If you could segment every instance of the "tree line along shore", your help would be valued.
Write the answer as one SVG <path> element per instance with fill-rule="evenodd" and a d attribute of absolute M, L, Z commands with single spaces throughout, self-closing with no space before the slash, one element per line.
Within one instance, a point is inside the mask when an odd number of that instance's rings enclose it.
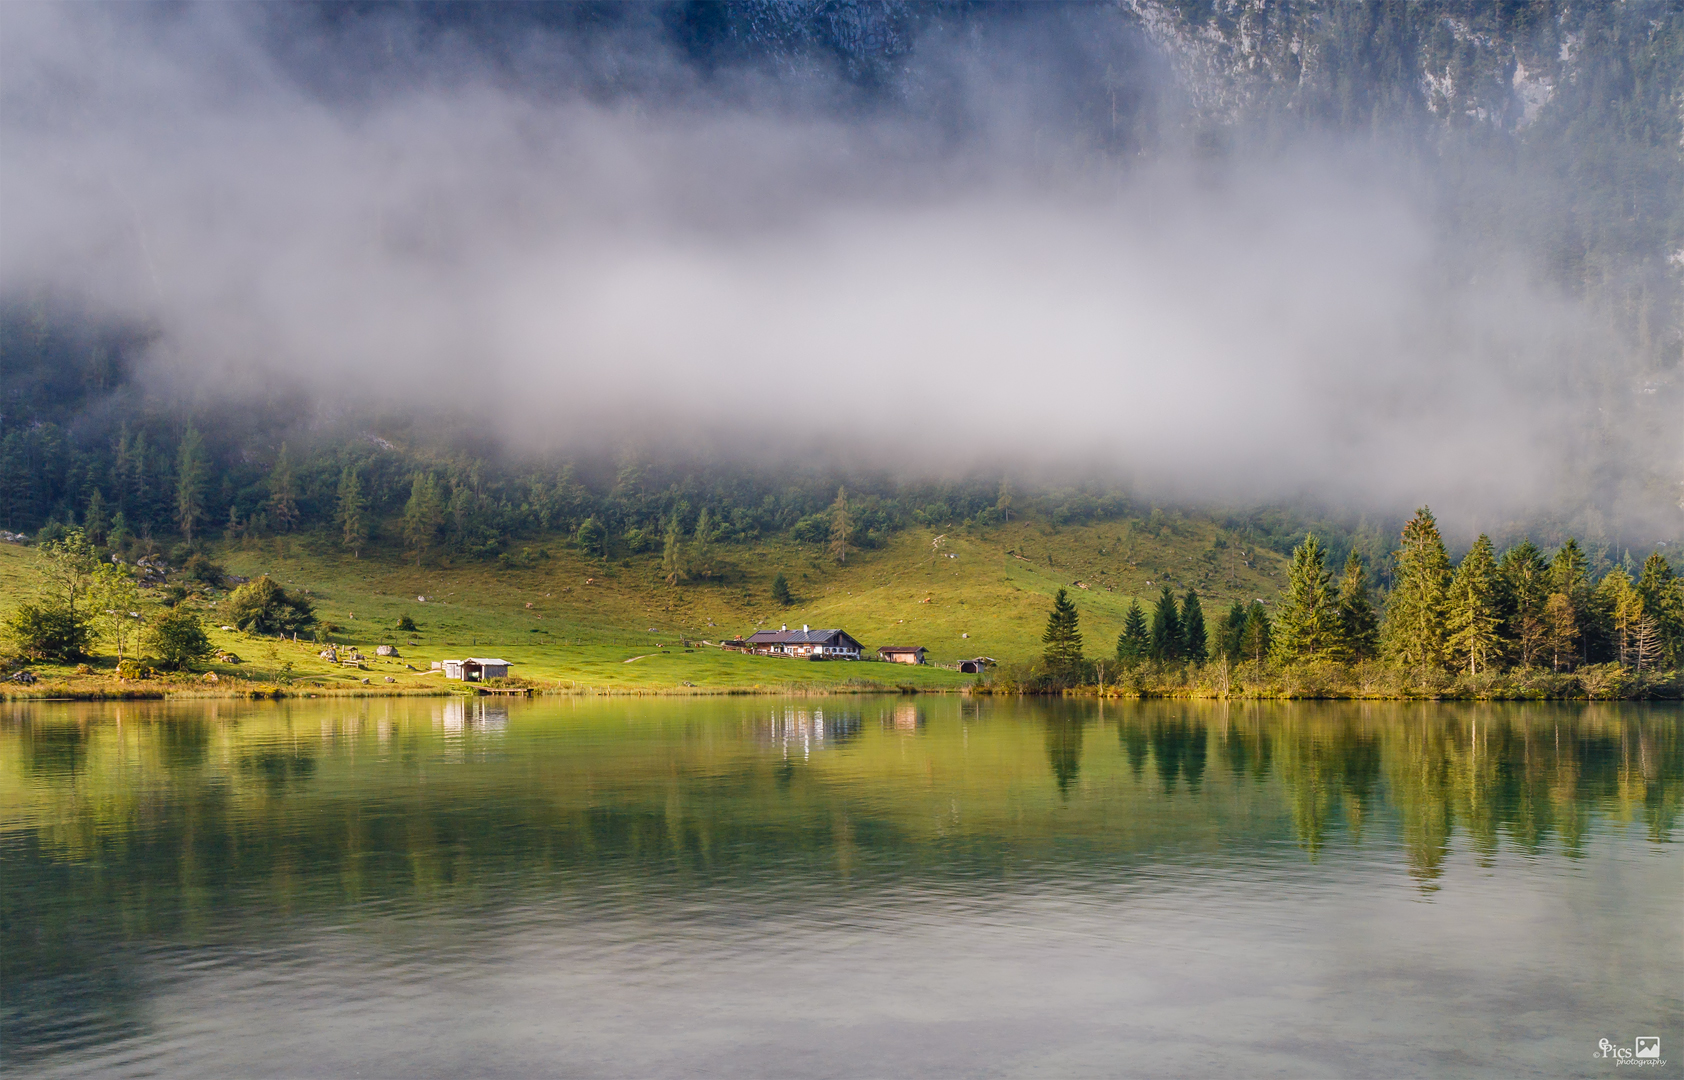
<path fill-rule="evenodd" d="M 1353 548 L 1336 576 L 1321 538 L 1311 532 L 1294 550 L 1276 599 L 1230 600 L 1208 616 L 1197 586 L 1179 593 L 1164 582 L 1151 603 L 1111 601 L 1122 628 L 1100 656 L 1087 654 L 1073 594 L 1059 589 L 1037 651 L 1026 648 L 977 680 L 919 681 L 912 669 L 878 677 L 828 670 L 820 681 L 793 667 L 710 679 L 721 660 L 686 639 L 649 650 L 650 684 L 615 678 L 573 677 L 526 680 L 539 692 L 787 693 L 958 690 L 986 693 L 1073 693 L 1112 696 L 1601 698 L 1682 696 L 1677 672 L 1684 635 L 1684 584 L 1658 549 L 1633 574 L 1615 564 L 1598 575 L 1579 544 L 1570 538 L 1548 554 L 1526 539 L 1499 553 L 1483 535 L 1454 566 L 1430 510 L 1422 509 L 1405 525 L 1382 575 Z M 264 574 L 248 581 L 223 571 L 201 550 L 190 551 L 167 583 L 146 556 L 131 564 L 75 527 L 36 544 L 35 595 L 3 615 L 5 676 L 17 681 L 30 662 L 74 663 L 103 645 L 119 685 L 73 688 L 75 696 L 154 696 L 158 693 L 426 693 L 441 689 L 408 663 L 326 685 L 304 667 L 316 639 L 329 640 L 346 628 L 318 616 L 307 590 L 288 589 Z M 251 669 L 220 668 L 225 686 L 217 687 L 216 661 L 231 660 L 220 628 L 269 653 L 287 647 L 262 679 Z M 218 604 L 183 603 L 195 582 L 231 586 Z M 789 580 L 779 569 L 768 600 L 779 611 L 791 602 Z M 418 632 L 407 614 L 382 631 L 398 638 Z M 664 551 L 657 572 L 669 587 L 673 558 Z M 1107 601 L 1090 592 L 1089 616 Z M 613 659 L 614 668 L 645 658 Z"/>
<path fill-rule="evenodd" d="M 1294 549 L 1283 593 L 1272 615 L 1262 601 L 1235 602 L 1209 625 L 1196 589 L 1178 597 L 1167 584 L 1148 610 L 1133 602 L 1111 656 L 1086 656 L 1077 607 L 1061 588 L 1049 612 L 1039 660 L 996 670 L 977 689 L 1005 693 L 1089 693 L 1105 696 L 1355 698 L 1684 698 L 1678 666 L 1684 650 L 1684 584 L 1659 549 L 1647 556 L 1637 577 L 1617 566 L 1593 581 L 1584 551 L 1571 537 L 1549 556 L 1525 539 L 1499 554 L 1483 533 L 1454 567 L 1431 510 L 1423 506 L 1405 526 L 1393 557 L 1391 589 L 1377 598 L 1360 555 L 1353 549 L 1337 578 L 1326 564 L 1326 549 L 1313 532 Z"/>

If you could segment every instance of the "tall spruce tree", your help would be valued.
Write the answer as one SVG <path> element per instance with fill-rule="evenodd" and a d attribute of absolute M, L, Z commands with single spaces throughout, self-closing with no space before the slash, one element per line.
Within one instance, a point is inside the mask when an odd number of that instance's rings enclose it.
<path fill-rule="evenodd" d="M 204 515 L 204 502 L 207 468 L 202 437 L 190 422 L 184 431 L 178 452 L 176 513 L 177 523 L 184 538 L 188 543 L 192 543 L 195 527 Z"/>
<path fill-rule="evenodd" d="M 1481 534 L 1457 568 L 1450 587 L 1447 609 L 1447 646 L 1456 666 L 1473 675 L 1490 668 L 1499 654 L 1501 646 L 1500 629 L 1502 622 L 1499 606 L 1499 577 L 1492 544 L 1488 536 Z"/>
<path fill-rule="evenodd" d="M 1133 599 L 1126 613 L 1124 627 L 1119 634 L 1116 645 L 1116 659 L 1125 666 L 1132 667 L 1137 665 L 1147 657 L 1150 645 L 1150 634 L 1145 614 L 1138 601 Z"/>
<path fill-rule="evenodd" d="M 1619 664 L 1633 665 L 1636 640 L 1647 615 L 1641 595 L 1628 573 L 1621 567 L 1617 567 L 1604 576 L 1596 591 L 1598 606 L 1608 613 L 1614 648 Z"/>
<path fill-rule="evenodd" d="M 1391 656 L 1409 666 L 1443 666 L 1446 660 L 1445 625 L 1451 571 L 1449 559 L 1431 510 L 1422 506 L 1402 531 L 1400 548 L 1395 557 L 1394 585 L 1387 602 L 1383 633 L 1384 646 Z"/>
<path fill-rule="evenodd" d="M 829 556 L 839 564 L 845 564 L 852 535 L 852 525 L 845 487 L 839 487 L 836 498 L 831 507 L 831 525 L 829 543 Z"/>
<path fill-rule="evenodd" d="M 443 523 L 444 512 L 436 481 L 431 474 L 417 473 L 412 478 L 411 493 L 404 510 L 403 524 L 405 541 L 416 556 L 416 565 L 420 566 L 423 555 L 433 544 Z"/>
<path fill-rule="evenodd" d="M 1499 606 L 1503 620 L 1502 635 L 1511 646 L 1513 658 L 1523 667 L 1531 667 L 1539 663 L 1549 635 L 1546 609 L 1551 591 L 1549 567 L 1540 550 L 1528 539 L 1506 550 L 1497 566 L 1499 586 Z"/>
<path fill-rule="evenodd" d="M 1561 596 L 1565 604 L 1555 604 L 1552 625 L 1552 651 L 1558 651 L 1561 642 L 1570 639 L 1574 642 L 1574 655 L 1566 659 L 1568 668 L 1588 661 L 1591 625 L 1594 615 L 1588 571 L 1588 560 L 1574 538 L 1569 538 L 1556 552 L 1550 562 L 1551 597 Z M 1559 623 L 1562 615 L 1571 615 L 1571 629 Z M 1557 657 L 1556 666 L 1559 671 L 1563 658 Z"/>
<path fill-rule="evenodd" d="M 1181 616 L 1183 639 L 1183 656 L 1195 666 L 1202 666 L 1209 656 L 1207 633 L 1200 600 L 1196 590 L 1189 588 L 1182 605 Z"/>
<path fill-rule="evenodd" d="M 717 569 L 715 565 L 715 553 L 713 545 L 714 519 L 708 508 L 704 507 L 699 513 L 690 545 L 688 571 L 697 577 L 706 580 L 713 578 Z"/>
<path fill-rule="evenodd" d="M 95 486 L 89 497 L 83 524 L 85 533 L 94 545 L 104 545 L 109 531 L 109 523 L 106 516 L 103 496 L 99 488 Z"/>
<path fill-rule="evenodd" d="M 1043 637 L 1044 648 L 1043 659 L 1049 674 L 1056 679 L 1070 681 L 1079 680 L 1083 663 L 1083 642 L 1079 627 L 1079 615 L 1066 590 L 1061 587 L 1056 594 Z"/>
<path fill-rule="evenodd" d="M 1350 664 L 1374 658 L 1378 652 L 1379 636 L 1379 618 L 1371 599 L 1366 573 L 1360 556 L 1353 550 L 1348 555 L 1338 587 L 1338 614 L 1341 631 L 1340 658 Z"/>
<path fill-rule="evenodd" d="M 1153 607 L 1149 651 L 1150 658 L 1161 663 L 1177 663 L 1183 658 L 1184 637 L 1180 615 L 1176 599 L 1169 585 L 1165 584 Z"/>
<path fill-rule="evenodd" d="M 360 548 L 367 543 L 370 531 L 367 513 L 368 501 L 363 492 L 357 467 L 347 465 L 342 471 L 338 487 L 335 516 L 341 532 L 341 541 L 344 547 L 353 551 L 354 558 L 360 558 Z"/>
<path fill-rule="evenodd" d="M 1244 657 L 1244 632 L 1248 614 L 1246 605 L 1240 600 L 1235 599 L 1219 626 L 1219 651 L 1232 663 L 1237 663 Z"/>
<path fill-rule="evenodd" d="M 665 530 L 661 567 L 664 579 L 669 586 L 676 586 L 688 578 L 685 565 L 682 527 L 679 521 L 678 515 L 675 511 L 669 518 Z M 774 597 L 777 592 L 774 585 Z"/>
<path fill-rule="evenodd" d="M 1275 621 L 1274 648 L 1278 658 L 1287 663 L 1333 658 L 1336 654 L 1342 637 L 1337 600 L 1332 586 L 1330 573 L 1325 569 L 1325 550 L 1316 536 L 1312 532 L 1294 550 L 1288 573 L 1287 589 Z"/>
<path fill-rule="evenodd" d="M 1543 649 L 1548 654 L 1554 672 L 1572 668 L 1578 654 L 1577 647 L 1578 637 L 1577 620 L 1572 603 L 1565 594 L 1557 592 L 1549 596 L 1545 605 L 1546 634 Z"/>
<path fill-rule="evenodd" d="M 785 575 L 781 571 L 776 574 L 771 587 L 771 596 L 774 601 L 785 607 L 793 604 L 794 598 Z"/>
<path fill-rule="evenodd" d="M 1242 645 L 1245 657 L 1260 666 L 1264 659 L 1271 654 L 1273 633 L 1271 621 L 1261 601 L 1254 601 L 1248 610 L 1247 617 L 1242 636 Z"/>
<path fill-rule="evenodd" d="M 1658 549 L 1645 559 L 1637 586 L 1647 613 L 1654 623 L 1660 656 L 1668 664 L 1677 665 L 1684 650 L 1684 582 L 1677 578 L 1667 559 Z"/>
<path fill-rule="evenodd" d="M 283 443 L 269 477 L 268 515 L 277 530 L 283 532 L 292 531 L 299 519 L 297 500 L 297 484 L 287 444 Z"/>

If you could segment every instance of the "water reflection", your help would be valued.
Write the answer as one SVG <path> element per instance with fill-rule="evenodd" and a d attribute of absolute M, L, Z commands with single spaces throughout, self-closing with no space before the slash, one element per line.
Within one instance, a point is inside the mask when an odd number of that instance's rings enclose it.
<path fill-rule="evenodd" d="M 303 921 L 398 917 L 426 921 L 447 912 L 551 911 L 565 899 L 592 921 L 624 919 L 666 927 L 756 925 L 768 910 L 812 912 L 855 935 L 921 933 L 1011 897 L 1080 897 L 1064 915 L 1040 906 L 1025 933 L 1078 932 L 1081 907 L 1134 913 L 1102 925 L 1135 925 L 1161 893 L 1176 910 L 1222 912 L 1289 876 L 1300 898 L 1321 887 L 1377 903 L 1394 874 L 1414 904 L 1439 905 L 1494 875 L 1517 890 L 1547 869 L 1550 891 L 1572 887 L 1578 866 L 1635 846 L 1671 861 L 1684 779 L 1680 710 L 1642 705 L 1111 704 L 870 698 L 772 702 L 753 698 L 704 702 L 404 701 L 6 706 L 0 714 L 0 1052 L 8 1063 L 68 1062 L 81 1049 L 149 1037 L 147 1000 L 158 991 L 148 949 L 198 950 L 263 940 Z M 1575 911 L 1586 931 L 1655 938 L 1643 894 L 1611 894 Z M 694 963 L 746 963 L 712 938 Z M 1661 909 L 1677 923 L 1676 896 Z"/>
<path fill-rule="evenodd" d="M 1083 718 L 1079 716 L 1053 716 L 1046 719 L 1046 747 L 1054 778 L 1061 795 L 1068 796 L 1070 786 L 1074 783 L 1079 773 L 1083 739 Z"/>

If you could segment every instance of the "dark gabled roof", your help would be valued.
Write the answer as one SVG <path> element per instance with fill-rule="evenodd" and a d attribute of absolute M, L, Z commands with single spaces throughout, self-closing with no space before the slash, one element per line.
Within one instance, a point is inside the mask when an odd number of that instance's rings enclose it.
<path fill-rule="evenodd" d="M 857 641 L 840 629 L 832 628 L 828 629 L 757 631 L 745 640 L 751 644 L 823 644 L 838 636 L 844 637 L 858 645 Z"/>

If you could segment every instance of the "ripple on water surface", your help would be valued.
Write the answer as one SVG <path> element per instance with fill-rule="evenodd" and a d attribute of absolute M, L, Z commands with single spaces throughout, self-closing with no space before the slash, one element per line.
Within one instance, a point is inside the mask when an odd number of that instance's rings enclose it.
<path fill-rule="evenodd" d="M 985 1073 L 1265 1075 L 1584 1074 L 1597 1039 L 1652 1034 L 1679 1045 L 1684 865 L 1673 842 L 1684 777 L 1684 726 L 1677 708 L 1638 706 L 1049 704 L 871 699 L 324 703 L 11 707 L 0 730 L 3 1060 L 38 1075 L 727 1075 Z"/>

